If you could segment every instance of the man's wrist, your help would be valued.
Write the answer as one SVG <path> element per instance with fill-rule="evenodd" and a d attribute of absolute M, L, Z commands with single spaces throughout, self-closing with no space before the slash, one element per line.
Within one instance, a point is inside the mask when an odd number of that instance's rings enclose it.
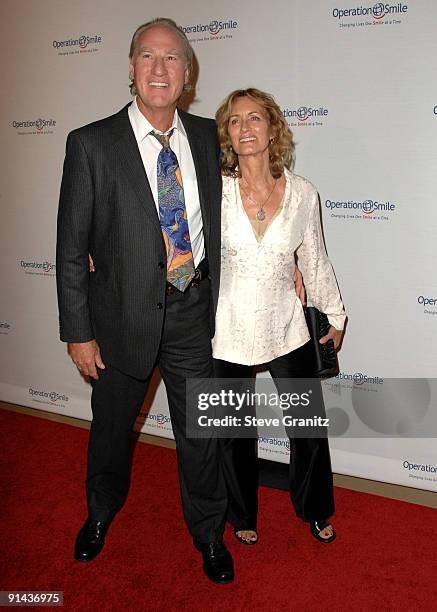
<path fill-rule="evenodd" d="M 74 338 L 69 337 L 61 336 L 61 341 L 68 344 L 77 344 L 90 342 L 94 340 L 96 339 L 93 337 L 88 337 L 82 338 L 72 337 Z"/>

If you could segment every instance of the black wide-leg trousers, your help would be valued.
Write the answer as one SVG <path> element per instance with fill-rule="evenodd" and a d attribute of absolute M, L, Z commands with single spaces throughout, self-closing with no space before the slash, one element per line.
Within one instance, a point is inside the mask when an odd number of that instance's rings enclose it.
<path fill-rule="evenodd" d="M 285 428 L 290 441 L 289 483 L 291 500 L 296 514 L 305 521 L 328 519 L 334 513 L 333 480 L 328 440 L 326 436 L 309 438 L 293 437 L 293 429 Z M 228 518 L 236 529 L 256 529 L 257 513 L 257 490 L 258 484 L 257 471 L 257 439 L 236 437 L 226 440 L 227 450 L 222 454 L 228 490 L 229 503 Z M 264 365 L 270 373 L 279 394 L 293 392 L 292 378 L 308 379 L 313 377 L 314 367 L 314 356 L 311 344 L 307 343 L 301 347 Z M 247 379 L 252 379 L 252 391 L 255 385 L 253 367 L 214 359 L 214 372 L 217 379 L 236 379 L 232 386 L 235 392 L 244 392 L 247 388 Z M 316 411 L 318 416 L 325 416 L 320 379 L 314 378 L 311 383 L 313 401 L 317 402 Z"/>
<path fill-rule="evenodd" d="M 181 494 L 184 517 L 195 543 L 199 545 L 222 538 L 227 508 L 227 497 L 226 486 L 220 464 L 220 441 L 216 439 L 191 439 L 186 437 L 186 378 L 213 378 L 209 317 L 209 307 L 210 291 L 209 280 L 205 279 L 196 286 L 191 286 L 185 293 L 175 292 L 167 297 L 165 319 L 161 345 L 156 365 L 160 370 L 166 389 L 174 436 L 176 441 Z M 150 382 L 151 372 L 143 379 L 136 379 L 105 363 L 106 369 L 99 371 L 99 380 L 92 382 L 93 388 L 91 401 L 93 417 L 90 431 L 86 488 L 89 514 L 94 520 L 109 521 L 124 504 L 129 489 L 130 469 L 130 438 L 133 426 L 140 412 Z"/>

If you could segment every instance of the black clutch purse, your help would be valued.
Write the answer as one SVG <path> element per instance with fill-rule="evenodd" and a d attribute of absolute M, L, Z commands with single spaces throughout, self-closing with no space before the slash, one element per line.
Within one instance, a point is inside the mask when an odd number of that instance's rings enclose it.
<path fill-rule="evenodd" d="M 332 339 L 323 345 L 319 343 L 320 338 L 324 336 L 328 333 L 330 326 L 327 315 L 321 312 L 316 307 L 305 307 L 304 310 L 308 329 L 310 334 L 315 356 L 315 375 L 319 377 L 332 376 L 337 374 L 339 370 L 337 355 Z"/>

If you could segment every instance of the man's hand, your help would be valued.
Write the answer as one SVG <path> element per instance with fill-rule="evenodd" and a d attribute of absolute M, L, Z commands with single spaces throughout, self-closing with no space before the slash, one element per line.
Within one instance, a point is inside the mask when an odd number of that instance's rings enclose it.
<path fill-rule="evenodd" d="M 330 340 L 332 339 L 334 343 L 334 347 L 336 351 L 340 345 L 343 333 L 343 331 L 339 330 L 338 330 L 331 325 L 329 330 L 327 334 L 320 339 L 319 342 L 320 344 L 324 344 Z"/>
<path fill-rule="evenodd" d="M 81 343 L 68 343 L 68 353 L 78 369 L 83 376 L 88 376 L 98 381 L 99 377 L 97 371 L 97 367 L 101 369 L 106 369 L 101 357 L 99 346 L 95 340 Z"/>
<path fill-rule="evenodd" d="M 303 306 L 306 304 L 306 294 L 302 275 L 298 267 L 296 265 L 293 278 L 295 291 L 301 302 Z"/>

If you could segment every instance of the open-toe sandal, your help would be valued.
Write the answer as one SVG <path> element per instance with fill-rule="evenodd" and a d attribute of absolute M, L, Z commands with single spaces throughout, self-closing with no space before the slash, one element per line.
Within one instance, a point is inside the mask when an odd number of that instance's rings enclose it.
<path fill-rule="evenodd" d="M 310 526 L 311 534 L 319 541 L 323 543 L 329 543 L 333 541 L 336 537 L 336 533 L 331 523 L 327 520 L 323 520 L 319 521 L 310 521 Z M 329 525 L 332 529 L 332 535 L 328 537 L 323 537 L 319 534 Z"/>
<path fill-rule="evenodd" d="M 258 541 L 259 538 L 257 533 L 256 530 L 252 529 L 234 529 L 234 534 L 237 540 L 241 543 L 245 545 L 255 545 Z M 244 531 L 249 531 L 254 533 L 256 535 L 256 539 L 252 540 L 253 539 L 247 539 L 241 536 L 239 532 L 246 532 Z"/>

